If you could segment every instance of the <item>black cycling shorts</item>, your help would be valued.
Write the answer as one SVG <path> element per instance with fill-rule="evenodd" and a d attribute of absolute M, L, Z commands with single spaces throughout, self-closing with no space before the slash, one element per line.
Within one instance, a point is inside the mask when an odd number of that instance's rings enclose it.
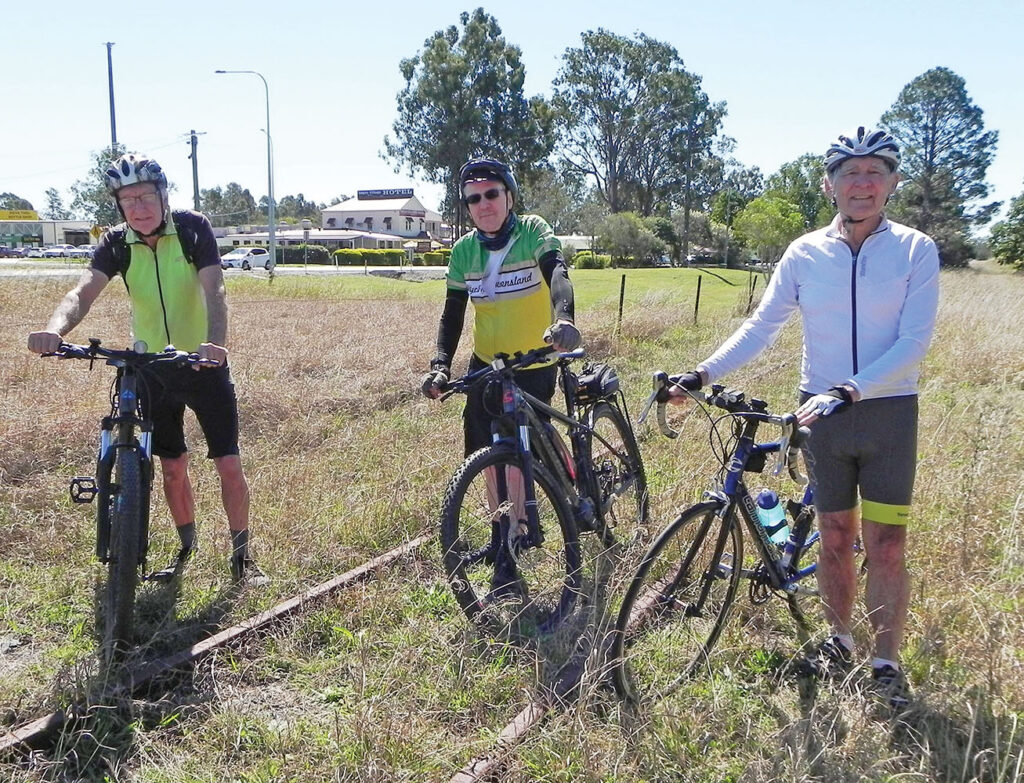
<path fill-rule="evenodd" d="M 492 423 L 502 415 L 501 382 L 478 385 L 469 391 L 463 415 L 466 456 L 492 443 Z M 524 370 L 516 373 L 517 385 L 526 392 L 546 403 L 550 403 L 556 387 L 557 366 L 552 364 L 535 369 Z M 469 372 L 473 372 L 488 365 L 474 354 L 470 361 Z M 549 417 L 540 414 L 545 420 Z"/>
<path fill-rule="evenodd" d="M 207 456 L 211 459 L 238 454 L 238 410 L 234 385 L 227 366 L 201 368 L 196 370 L 189 366 L 157 365 L 145 373 L 145 381 L 140 384 L 140 397 L 144 417 L 152 419 L 154 425 L 152 453 L 160 457 L 177 458 L 188 452 L 184 435 L 183 416 L 186 406 L 193 411 L 204 434 L 208 448 Z"/>
<path fill-rule="evenodd" d="M 820 512 L 844 511 L 857 507 L 859 494 L 862 517 L 883 524 L 905 525 L 909 515 L 916 472 L 917 448 L 918 399 L 915 395 L 862 400 L 812 423 L 805 453 L 806 462 L 814 491 L 814 505 Z M 802 392 L 801 403 L 811 396 Z"/>

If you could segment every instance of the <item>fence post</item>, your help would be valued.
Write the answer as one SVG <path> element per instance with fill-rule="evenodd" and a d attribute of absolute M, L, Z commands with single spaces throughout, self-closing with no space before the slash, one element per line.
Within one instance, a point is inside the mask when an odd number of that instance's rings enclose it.
<path fill-rule="evenodd" d="M 618 319 L 616 329 L 616 336 L 621 335 L 621 325 L 623 313 L 624 301 L 624 294 L 626 278 L 625 272 L 621 276 L 618 315 Z"/>
<path fill-rule="evenodd" d="M 695 305 L 694 312 L 694 322 L 696 325 L 698 318 L 699 307 L 701 291 L 702 275 L 698 275 L 697 284 Z"/>

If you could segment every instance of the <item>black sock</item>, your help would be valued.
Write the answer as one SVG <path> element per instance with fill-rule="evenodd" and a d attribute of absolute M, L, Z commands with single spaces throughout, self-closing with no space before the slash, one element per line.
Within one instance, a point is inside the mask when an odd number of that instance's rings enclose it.
<path fill-rule="evenodd" d="M 249 541 L 248 528 L 240 530 L 231 530 L 230 532 L 232 541 L 233 559 L 244 560 L 248 559 L 248 539 Z"/>
<path fill-rule="evenodd" d="M 195 522 L 179 526 L 176 529 L 180 539 L 181 543 L 183 549 L 192 549 L 196 546 L 195 526 Z"/>

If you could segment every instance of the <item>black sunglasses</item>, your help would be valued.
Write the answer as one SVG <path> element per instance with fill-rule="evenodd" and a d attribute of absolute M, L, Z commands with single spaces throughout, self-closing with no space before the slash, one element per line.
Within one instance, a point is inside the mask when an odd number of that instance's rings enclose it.
<path fill-rule="evenodd" d="M 492 201 L 498 198 L 505 192 L 504 189 L 498 188 L 493 188 L 486 190 L 483 194 L 477 193 L 465 197 L 465 200 L 468 205 L 476 205 L 484 198 L 490 201 Z"/>

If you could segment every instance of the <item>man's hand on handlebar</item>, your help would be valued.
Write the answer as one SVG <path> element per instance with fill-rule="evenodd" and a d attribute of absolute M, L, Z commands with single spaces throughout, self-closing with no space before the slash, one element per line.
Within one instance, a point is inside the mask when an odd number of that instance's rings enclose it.
<path fill-rule="evenodd" d="M 32 352 L 39 354 L 53 353 L 58 350 L 62 341 L 62 337 L 59 333 L 52 331 L 45 330 L 41 331 L 33 332 L 28 336 L 28 349 Z"/>
<path fill-rule="evenodd" d="M 444 392 L 450 378 L 450 368 L 441 364 L 432 364 L 431 369 L 427 374 L 423 376 L 421 387 L 421 392 L 430 399 L 438 399 Z"/>
<path fill-rule="evenodd" d="M 226 364 L 228 352 L 225 347 L 212 343 L 207 342 L 200 344 L 197 350 L 199 361 L 192 365 L 194 370 L 199 370 L 204 367 L 214 367 Z"/>
<path fill-rule="evenodd" d="M 702 375 L 698 370 L 688 372 L 670 376 L 669 375 L 667 389 L 667 401 L 676 404 L 683 404 L 689 397 L 688 392 L 697 391 L 701 389 L 705 382 Z"/>
<path fill-rule="evenodd" d="M 552 345 L 558 353 L 570 352 L 580 347 L 582 340 L 581 332 L 572 322 L 565 320 L 558 320 L 546 329 L 543 336 L 544 342 Z"/>

